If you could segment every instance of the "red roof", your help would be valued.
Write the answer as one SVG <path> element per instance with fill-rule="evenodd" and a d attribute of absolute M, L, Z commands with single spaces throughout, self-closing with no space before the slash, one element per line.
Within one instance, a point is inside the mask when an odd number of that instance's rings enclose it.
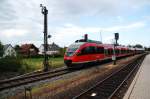
<path fill-rule="evenodd" d="M 21 52 L 25 52 L 31 50 L 29 49 L 33 48 L 37 51 L 38 51 L 38 47 L 37 49 L 36 46 L 33 44 L 25 44 L 21 45 L 20 49 L 21 47 Z"/>

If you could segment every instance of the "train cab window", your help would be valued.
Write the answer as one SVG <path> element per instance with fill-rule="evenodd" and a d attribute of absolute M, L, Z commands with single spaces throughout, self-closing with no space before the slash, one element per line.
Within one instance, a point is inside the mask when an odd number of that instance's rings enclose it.
<path fill-rule="evenodd" d="M 68 47 L 66 52 L 65 55 L 68 56 L 73 56 L 76 50 L 79 49 L 82 44 L 83 43 L 78 43 L 80 44 L 73 44 Z"/>

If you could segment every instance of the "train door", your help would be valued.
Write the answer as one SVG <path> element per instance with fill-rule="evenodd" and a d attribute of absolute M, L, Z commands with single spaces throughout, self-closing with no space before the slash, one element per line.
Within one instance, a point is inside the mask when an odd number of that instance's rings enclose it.
<path fill-rule="evenodd" d="M 108 57 L 108 49 L 106 47 L 104 50 L 105 55 L 105 59 L 109 58 Z"/>
<path fill-rule="evenodd" d="M 88 59 L 91 61 L 95 61 L 97 56 L 96 55 L 96 46 L 89 46 L 88 49 Z"/>
<path fill-rule="evenodd" d="M 99 60 L 97 61 L 102 60 L 105 58 L 104 50 L 104 47 L 97 46 L 96 49 L 96 60 Z"/>

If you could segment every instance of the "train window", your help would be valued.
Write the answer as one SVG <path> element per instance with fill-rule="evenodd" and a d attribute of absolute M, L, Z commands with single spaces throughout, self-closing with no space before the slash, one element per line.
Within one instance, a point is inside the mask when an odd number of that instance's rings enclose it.
<path fill-rule="evenodd" d="M 91 54 L 95 54 L 96 52 L 96 48 L 94 46 L 90 46 L 89 48 L 89 52 L 87 53 Z"/>
<path fill-rule="evenodd" d="M 124 50 L 122 50 L 122 54 L 124 54 Z"/>
<path fill-rule="evenodd" d="M 116 54 L 119 54 L 119 49 L 117 49 L 115 50 Z"/>
<path fill-rule="evenodd" d="M 108 55 L 111 55 L 111 49 L 108 49 Z"/>
<path fill-rule="evenodd" d="M 113 53 L 113 49 L 108 49 L 108 55 L 112 55 Z"/>
<path fill-rule="evenodd" d="M 106 56 L 107 54 L 108 56 L 108 49 L 106 49 L 104 51 Z"/>
<path fill-rule="evenodd" d="M 123 50 L 123 54 L 125 54 L 125 50 Z"/>
<path fill-rule="evenodd" d="M 113 49 L 111 49 L 111 56 L 113 53 Z"/>
<path fill-rule="evenodd" d="M 90 47 L 86 47 L 81 50 L 81 55 L 89 54 L 93 54 L 96 53 L 96 47 L 92 46 L 88 46 Z"/>
<path fill-rule="evenodd" d="M 68 48 L 68 50 L 66 51 L 70 52 L 74 52 L 79 48 Z"/>
<path fill-rule="evenodd" d="M 96 53 L 102 54 L 103 52 L 104 54 L 104 48 L 102 47 L 97 47 L 96 49 Z"/>
<path fill-rule="evenodd" d="M 123 54 L 123 50 L 121 50 L 121 54 Z"/>
<path fill-rule="evenodd" d="M 118 54 L 118 50 L 116 48 L 115 50 L 115 54 Z"/>
<path fill-rule="evenodd" d="M 121 54 L 121 49 L 119 49 L 119 54 Z"/>
<path fill-rule="evenodd" d="M 83 48 L 81 51 L 81 55 L 88 54 L 89 50 L 89 47 L 85 47 L 87 48 Z"/>

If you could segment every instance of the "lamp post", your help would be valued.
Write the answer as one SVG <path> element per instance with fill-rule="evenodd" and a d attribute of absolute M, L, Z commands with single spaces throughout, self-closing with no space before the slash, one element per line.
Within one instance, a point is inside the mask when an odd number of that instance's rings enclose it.
<path fill-rule="evenodd" d="M 44 33 L 43 31 L 44 35 L 44 59 L 43 63 L 44 67 L 43 71 L 48 71 L 49 67 L 48 60 L 47 50 L 48 52 L 48 39 L 47 41 L 48 37 L 47 32 L 48 31 L 47 26 L 47 17 L 48 11 L 45 5 L 44 7 L 41 3 L 40 5 L 41 9 L 42 7 L 41 12 L 44 16 Z"/>

